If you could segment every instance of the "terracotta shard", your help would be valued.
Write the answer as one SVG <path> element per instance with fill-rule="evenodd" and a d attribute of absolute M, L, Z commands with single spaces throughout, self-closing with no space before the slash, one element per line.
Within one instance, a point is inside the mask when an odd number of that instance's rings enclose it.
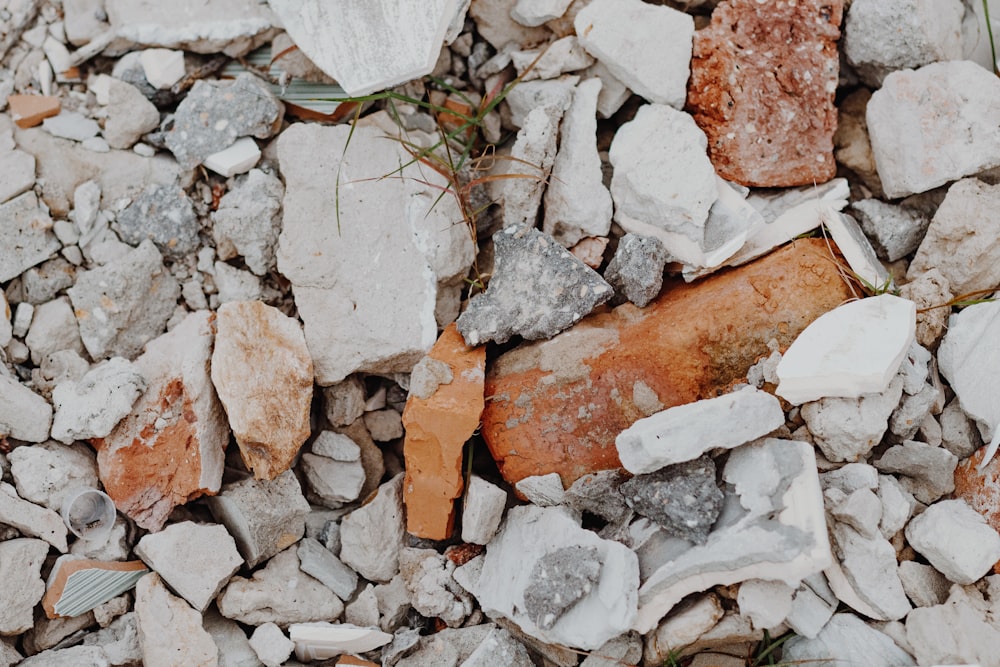
<path fill-rule="evenodd" d="M 695 33 L 691 75 L 688 86 L 687 108 L 709 139 L 709 155 L 720 177 L 753 187 L 784 187 L 826 182 L 836 174 L 832 142 L 838 118 L 834 102 L 839 66 L 837 46 L 843 11 L 843 0 L 800 0 L 796 2 L 762 2 L 758 0 L 727 0 L 714 9 L 710 26 Z"/>
<path fill-rule="evenodd" d="M 61 109 L 61 102 L 59 97 L 38 95 L 12 95 L 7 98 L 11 116 L 17 126 L 23 129 L 30 128 L 41 124 L 43 120 L 59 114 Z"/>
<path fill-rule="evenodd" d="M 406 473 L 404 485 L 407 531 L 417 537 L 439 540 L 450 538 L 454 525 L 454 501 L 463 493 L 462 456 L 464 444 L 478 427 L 484 403 L 485 346 L 468 349 L 455 325 L 451 324 L 445 330 L 411 377 L 411 392 L 403 413 L 405 432 L 404 450 Z"/>
<path fill-rule="evenodd" d="M 278 310 L 259 301 L 224 303 L 217 312 L 217 333 L 211 368 L 212 381 L 224 406 L 244 462 L 257 479 L 273 479 L 290 467 L 301 446 L 310 435 L 310 410 L 313 387 L 313 364 L 307 349 L 301 325 Z"/>
<path fill-rule="evenodd" d="M 106 438 L 90 440 L 98 452 L 99 476 L 106 491 L 120 510 L 149 531 L 159 531 L 174 507 L 203 495 L 216 493 L 220 489 L 224 462 L 224 451 L 230 436 L 225 414 L 210 380 L 209 373 L 215 314 L 197 310 L 172 330 L 148 343 L 145 351 L 134 363 L 146 380 L 147 390 L 135 403 L 131 412 Z"/>
<path fill-rule="evenodd" d="M 593 315 L 550 340 L 526 344 L 499 357 L 486 379 L 482 433 L 504 477 L 512 485 L 525 477 L 557 472 L 566 487 L 586 473 L 620 467 L 614 438 L 635 421 L 666 408 L 717 395 L 744 378 L 750 366 L 769 353 L 767 342 L 774 338 L 784 350 L 811 321 L 852 297 L 823 239 L 799 240 L 757 261 L 690 284 L 669 283 L 659 297 L 643 310 L 627 303 L 609 312 Z"/>
<path fill-rule="evenodd" d="M 984 446 L 967 458 L 959 463 L 955 470 L 954 479 L 955 486 L 954 497 L 963 499 L 986 519 L 989 525 L 1000 532 L 1000 457 L 995 457 L 980 470 L 979 467 L 988 448 Z"/>

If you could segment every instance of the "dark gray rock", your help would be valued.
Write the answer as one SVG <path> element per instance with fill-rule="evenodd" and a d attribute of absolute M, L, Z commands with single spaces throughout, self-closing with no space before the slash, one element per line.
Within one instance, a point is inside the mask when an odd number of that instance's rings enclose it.
<path fill-rule="evenodd" d="M 661 526 L 672 535 L 700 544 L 704 544 L 722 508 L 724 495 L 717 485 L 715 464 L 707 455 L 694 460 L 666 467 L 654 473 L 639 475 L 621 485 L 621 492 L 627 504 L 640 514 L 647 517 Z"/>
<path fill-rule="evenodd" d="M 627 477 L 621 470 L 604 470 L 582 476 L 573 483 L 565 492 L 561 504 L 580 512 L 587 512 L 600 517 L 611 523 L 621 523 L 633 515 L 618 490 Z"/>
<path fill-rule="evenodd" d="M 54 299 L 63 290 L 73 285 L 76 275 L 76 267 L 61 257 L 56 257 L 22 273 L 21 279 L 24 301 L 36 305 L 41 305 Z"/>
<path fill-rule="evenodd" d="M 252 136 L 263 139 L 272 135 L 275 122 L 282 113 L 281 104 L 271 93 L 264 82 L 251 74 L 243 73 L 234 81 L 198 81 L 177 108 L 172 129 L 166 134 L 165 143 L 183 168 L 190 169 L 201 163 L 205 158 L 230 146 L 240 137 Z"/>
<path fill-rule="evenodd" d="M 930 223 L 930 218 L 919 211 L 897 205 L 889 204 L 876 199 L 866 199 L 854 203 L 851 208 L 862 228 L 880 258 L 893 262 L 916 250 L 926 233 Z"/>
<path fill-rule="evenodd" d="M 489 341 L 505 342 L 517 334 L 529 340 L 549 338 L 574 324 L 613 296 L 613 289 L 597 274 L 548 235 L 527 227 L 511 226 L 494 235 L 495 259 L 494 274 L 485 293 L 473 297 L 468 308 L 457 321 L 457 327 L 467 344 L 475 346 Z"/>
<path fill-rule="evenodd" d="M 639 307 L 644 307 L 657 296 L 662 286 L 663 273 L 668 254 L 662 242 L 654 237 L 628 233 L 620 241 L 616 252 L 603 275 L 616 291 L 611 303 L 615 305 L 629 301 Z"/>
<path fill-rule="evenodd" d="M 524 593 L 525 612 L 538 627 L 546 630 L 551 629 L 557 620 L 578 601 L 590 592 L 594 584 L 598 581 L 602 564 L 597 548 L 574 545 L 554 550 L 537 560 L 531 574 L 530 582 Z"/>
<path fill-rule="evenodd" d="M 954 474 L 959 458 L 947 449 L 916 441 L 906 441 L 902 444 L 890 447 L 874 465 L 880 472 L 897 474 L 903 487 L 917 498 L 921 503 L 929 504 L 954 491 Z"/>
<path fill-rule="evenodd" d="M 191 202 L 183 189 L 176 185 L 164 185 L 156 184 L 146 187 L 141 194 L 118 215 L 118 231 L 123 241 L 135 247 L 147 239 L 151 240 L 165 256 L 176 259 L 186 256 L 198 247 L 198 220 Z"/>

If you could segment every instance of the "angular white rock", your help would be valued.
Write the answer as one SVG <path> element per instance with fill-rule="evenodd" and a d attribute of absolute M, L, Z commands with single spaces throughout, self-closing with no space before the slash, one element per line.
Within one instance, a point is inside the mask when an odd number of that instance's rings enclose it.
<path fill-rule="evenodd" d="M 359 627 L 348 623 L 334 624 L 323 622 L 291 624 L 288 629 L 291 639 L 295 644 L 296 657 L 300 660 L 310 661 L 315 660 L 323 660 L 347 653 L 361 653 L 375 649 L 390 642 L 393 636 L 374 628 Z"/>
<path fill-rule="evenodd" d="M 42 598 L 45 592 L 45 583 L 41 577 L 41 569 L 50 548 L 44 541 L 26 538 L 15 538 L 0 542 L 0 581 L 5 582 L 0 588 L 0 636 L 17 635 L 33 628 L 34 622 L 32 610 Z"/>
<path fill-rule="evenodd" d="M 356 573 L 340 561 L 332 551 L 313 538 L 306 537 L 299 542 L 297 553 L 300 563 L 300 569 L 321 582 L 335 593 L 343 600 L 349 600 L 353 595 L 357 587 L 358 578 Z"/>
<path fill-rule="evenodd" d="M 203 629 L 201 615 L 181 599 L 172 595 L 157 574 L 151 573 L 139 580 L 136 590 L 135 608 L 137 617 L 143 664 L 152 667 L 179 667 L 183 665 L 204 665 L 208 667 L 218 664 L 217 648 L 211 636 Z"/>
<path fill-rule="evenodd" d="M 839 600 L 830 589 L 823 574 L 819 573 L 806 578 L 795 592 L 792 601 L 791 609 L 785 619 L 785 623 L 799 635 L 808 638 L 815 638 L 832 616 L 839 606 Z"/>
<path fill-rule="evenodd" d="M 838 555 L 839 569 L 833 573 L 828 569 L 827 577 L 833 590 L 841 600 L 858 611 L 875 620 L 900 620 L 912 609 L 897 574 L 896 549 L 881 535 L 868 537 L 861 534 L 850 526 L 836 523 L 831 531 L 833 547 Z"/>
<path fill-rule="evenodd" d="M 539 26 L 551 20 L 561 17 L 574 0 L 518 0 L 517 4 L 510 10 L 511 18 L 523 25 L 529 27 Z"/>
<path fill-rule="evenodd" d="M 694 21 L 691 16 L 665 6 L 656 6 L 636 0 L 595 0 L 577 14 L 574 23 L 575 30 L 584 48 L 606 65 L 612 74 L 635 92 L 651 102 L 682 108 L 686 99 L 694 30 Z"/>
<path fill-rule="evenodd" d="M 565 247 L 571 247 L 586 236 L 605 236 L 610 229 L 612 214 L 612 197 L 604 185 L 601 160 L 597 150 L 596 137 L 597 126 L 596 119 L 598 96 L 602 86 L 600 79 L 591 78 L 578 85 L 572 102 L 563 119 L 560 131 L 560 142 L 545 194 L 545 212 L 542 231 L 551 235 Z"/>
<path fill-rule="evenodd" d="M 962 662 L 972 665 L 990 665 L 1000 653 L 1000 630 L 996 627 L 994 613 L 988 608 L 995 605 L 994 588 L 990 591 L 990 603 L 986 602 L 981 593 L 974 588 L 953 586 L 946 602 L 940 605 L 916 609 L 906 619 L 906 637 L 920 665 L 949 665 Z"/>
<path fill-rule="evenodd" d="M 751 386 L 719 397 L 673 407 L 637 421 L 617 436 L 615 443 L 624 468 L 633 474 L 650 473 L 666 466 L 696 459 L 708 450 L 715 448 L 731 449 L 768 434 L 784 424 L 785 417 L 778 400 L 772 395 Z"/>
<path fill-rule="evenodd" d="M 93 451 L 83 443 L 69 446 L 49 441 L 35 445 L 17 447 L 7 455 L 11 465 L 10 469 L 18 493 L 23 499 L 59 512 L 67 496 L 83 488 L 95 489 L 99 486 L 96 459 Z"/>
<path fill-rule="evenodd" d="M 42 442 L 48 438 L 52 417 L 52 407 L 47 401 L 13 378 L 0 371 L 0 435 L 8 436 L 28 442 Z"/>
<path fill-rule="evenodd" d="M 0 524 L 5 524 L 15 528 L 25 535 L 39 538 L 49 543 L 63 553 L 67 552 L 67 528 L 61 517 L 55 511 L 38 506 L 19 497 L 14 487 L 9 484 L 0 482 Z"/>
<path fill-rule="evenodd" d="M 139 57 L 146 80 L 156 89 L 168 89 L 185 76 L 184 51 L 165 49 L 146 49 L 141 52 Z"/>
<path fill-rule="evenodd" d="M 890 284 L 889 274 L 880 262 L 870 242 L 857 222 L 850 216 L 837 212 L 830 207 L 824 207 L 821 211 L 821 220 L 847 261 L 852 272 L 866 283 L 876 288 L 884 288 Z"/>
<path fill-rule="evenodd" d="M 343 0 L 334 4 L 313 0 L 269 0 L 269 4 L 296 45 L 321 69 L 336 80 L 349 96 L 366 95 L 420 77 L 433 69 L 450 24 L 454 21 L 460 9 L 463 14 L 467 4 L 452 0 L 432 0 L 421 2 L 400 2 L 396 0 Z"/>
<path fill-rule="evenodd" d="M 341 560 L 365 578 L 373 581 L 384 582 L 391 580 L 398 570 L 399 554 L 404 535 L 404 518 L 402 500 L 403 472 L 381 485 L 373 499 L 344 518 L 341 524 Z"/>
<path fill-rule="evenodd" d="M 757 579 L 753 579 L 743 582 L 740 586 L 737 598 L 740 614 L 750 619 L 754 626 L 760 628 L 772 628 L 783 622 L 792 609 L 793 596 L 795 592 L 794 588 L 782 582 Z"/>
<path fill-rule="evenodd" d="M 732 450 L 722 476 L 736 491 L 727 495 L 717 526 L 705 544 L 693 546 L 685 541 L 676 541 L 673 553 L 657 555 L 655 546 L 643 559 L 643 571 L 648 572 L 639 591 L 639 612 L 632 629 L 645 634 L 686 595 L 721 584 L 726 585 L 750 579 L 780 580 L 791 586 L 827 567 L 832 561 L 814 450 L 808 443 L 770 438 Z"/>
<path fill-rule="evenodd" d="M 539 79 L 554 79 L 565 73 L 578 71 L 590 66 L 595 62 L 593 57 L 583 49 L 575 36 L 571 35 L 560 39 L 546 45 L 542 49 L 515 51 L 510 54 L 511 60 L 522 81 L 527 81 Z"/>
<path fill-rule="evenodd" d="M 994 130 L 1000 123 L 1000 80 L 991 72 L 970 61 L 957 60 L 926 65 L 917 70 L 901 70 L 887 76 L 881 89 L 874 92 L 867 106 L 866 117 L 872 149 L 884 192 L 889 199 L 926 191 L 951 181 L 1000 165 L 1000 135 Z"/>
<path fill-rule="evenodd" d="M 178 49 L 200 53 L 216 53 L 220 51 L 231 56 L 243 55 L 258 43 L 257 39 L 272 27 L 273 16 L 258 0 L 217 0 L 207 3 L 202 0 L 176 0 L 167 4 L 156 0 L 107 0 L 104 5 L 113 30 L 117 36 L 138 44 Z"/>
<path fill-rule="evenodd" d="M 295 647 L 294 642 L 287 638 L 280 628 L 273 623 L 265 623 L 255 629 L 249 641 L 250 645 L 262 663 L 267 667 L 280 667 L 288 659 Z"/>
<path fill-rule="evenodd" d="M 535 108 L 528 112 L 524 118 L 511 151 L 511 161 L 499 167 L 504 177 L 498 184 L 496 197 L 503 202 L 503 223 L 505 227 L 518 224 L 535 225 L 543 195 L 556 155 L 557 138 L 563 110 L 555 104 Z"/>
<path fill-rule="evenodd" d="M 465 493 L 462 516 L 462 538 L 463 542 L 486 545 L 494 536 L 500 524 L 507 499 L 507 493 L 499 487 L 475 475 L 470 477 L 469 484 Z"/>
<path fill-rule="evenodd" d="M 863 394 L 884 391 L 897 371 L 915 335 L 916 307 L 912 301 L 886 294 L 851 302 L 824 314 L 808 326 L 796 339 L 783 357 L 777 368 L 779 383 L 776 393 L 795 405 L 825 397 L 858 397 Z"/>
<path fill-rule="evenodd" d="M 909 544 L 952 582 L 965 585 L 974 583 L 987 574 L 1000 557 L 1000 534 L 986 522 L 982 515 L 971 508 L 963 499 L 941 501 L 932 505 L 920 515 L 909 522 L 904 533 Z"/>
<path fill-rule="evenodd" d="M 627 232 L 660 238 L 673 258 L 686 264 L 704 266 L 705 225 L 711 207 L 719 195 L 715 171 L 707 155 L 707 137 L 689 115 L 665 105 L 651 104 L 640 107 L 634 119 L 623 125 L 615 135 L 609 151 L 609 158 L 614 170 L 610 188 L 615 207 L 614 218 Z"/>
<path fill-rule="evenodd" d="M 245 173 L 252 169 L 257 164 L 261 157 L 261 152 L 255 140 L 251 137 L 242 137 L 226 149 L 210 155 L 204 159 L 203 166 L 227 178 L 239 174 Z"/>
<path fill-rule="evenodd" d="M 913 658 L 903 650 L 887 635 L 871 627 L 855 615 L 848 613 L 841 613 L 835 615 L 819 634 L 813 639 L 793 637 L 783 645 L 782 659 L 797 664 L 823 663 L 836 664 L 892 665 L 896 667 L 903 667 L 915 664 Z"/>
<path fill-rule="evenodd" d="M 51 231 L 53 224 L 48 212 L 39 206 L 39 202 L 34 192 L 28 191 L 0 205 L 0 282 L 6 282 L 19 275 L 27 269 L 47 259 L 60 248 L 60 244 Z"/>
<path fill-rule="evenodd" d="M 692 602 L 681 606 L 669 615 L 654 632 L 648 635 L 645 648 L 647 660 L 651 657 L 655 659 L 693 643 L 710 630 L 723 618 L 724 611 L 717 595 L 711 594 L 698 598 L 693 598 Z"/>
<path fill-rule="evenodd" d="M 106 437 L 123 417 L 129 414 L 134 403 L 146 388 L 145 379 L 132 363 L 121 357 L 115 357 L 107 362 L 92 369 L 79 382 L 67 381 L 58 384 L 52 394 L 55 411 L 52 429 L 52 438 L 67 444 L 77 440 Z"/>
<path fill-rule="evenodd" d="M 546 475 L 537 475 L 524 478 L 515 484 L 516 490 L 534 504 L 541 506 L 550 506 L 562 504 L 565 492 L 559 473 L 550 473 Z"/>

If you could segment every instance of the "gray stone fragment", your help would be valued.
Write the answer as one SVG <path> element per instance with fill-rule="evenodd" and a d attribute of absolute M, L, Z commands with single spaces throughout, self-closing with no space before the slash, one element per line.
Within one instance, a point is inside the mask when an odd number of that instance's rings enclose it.
<path fill-rule="evenodd" d="M 173 128 L 166 134 L 165 143 L 183 168 L 190 169 L 201 163 L 205 158 L 230 146 L 240 137 L 253 136 L 262 139 L 270 137 L 273 133 L 275 122 L 282 114 L 282 106 L 263 81 L 251 74 L 242 73 L 233 81 L 197 81 L 175 112 Z"/>
<path fill-rule="evenodd" d="M 62 112 L 57 115 L 43 120 L 42 128 L 54 136 L 81 142 L 97 135 L 100 131 L 100 127 L 97 122 L 76 112 Z"/>
<path fill-rule="evenodd" d="M 361 458 L 361 448 L 346 435 L 329 431 L 322 431 L 313 443 L 311 451 L 302 455 L 301 468 L 307 483 L 307 497 L 314 502 L 335 509 L 358 498 L 366 480 L 366 474 Z"/>
<path fill-rule="evenodd" d="M 11 131 L 11 121 L 0 121 L 0 204 L 28 190 L 35 184 L 35 160 L 33 156 L 21 150 L 16 150 Z"/>
<path fill-rule="evenodd" d="M 529 582 L 524 594 L 525 611 L 534 623 L 544 630 L 549 630 L 564 613 L 583 597 L 588 595 L 599 578 L 602 563 L 597 548 L 572 545 L 547 553 L 536 561 L 531 572 Z"/>
<path fill-rule="evenodd" d="M 994 563 L 1000 558 L 1000 535 L 988 524 L 984 518 L 962 499 L 940 501 L 930 506 L 920 515 L 910 521 L 905 530 L 907 540 L 911 546 L 952 582 L 964 585 L 973 583 L 989 572 Z"/>
<path fill-rule="evenodd" d="M 940 416 L 942 435 L 942 446 L 960 459 L 969 458 L 983 443 L 980 434 L 974 423 L 962 409 L 957 397 L 946 405 Z"/>
<path fill-rule="evenodd" d="M 0 639 L 0 667 L 10 667 L 14 665 L 20 664 L 24 657 L 16 650 L 12 644 L 3 639 Z"/>
<path fill-rule="evenodd" d="M 24 301 L 36 306 L 53 300 L 59 292 L 69 287 L 75 282 L 76 270 L 74 266 L 61 257 L 56 257 L 24 272 L 21 276 L 21 282 Z"/>
<path fill-rule="evenodd" d="M 374 593 L 374 585 L 370 583 L 346 606 L 345 613 L 345 621 L 356 626 L 363 627 L 370 627 L 379 624 L 379 614 L 377 598 Z"/>
<path fill-rule="evenodd" d="M 135 86 L 109 76 L 108 87 L 109 100 L 103 136 L 111 148 L 120 149 L 131 148 L 143 135 L 156 129 L 160 121 L 159 111 Z"/>
<path fill-rule="evenodd" d="M 223 485 L 218 495 L 205 499 L 213 516 L 225 526 L 233 537 L 248 567 L 252 568 L 298 541 L 305 532 L 305 518 L 310 508 L 292 471 L 286 471 L 273 480 L 260 480 L 248 479 Z"/>
<path fill-rule="evenodd" d="M 580 662 L 580 667 L 619 667 L 623 664 L 639 664 L 642 657 L 642 638 L 636 633 L 630 632 L 610 640 L 587 656 Z"/>
<path fill-rule="evenodd" d="M 328 549 L 316 540 L 308 537 L 300 541 L 297 551 L 301 570 L 320 581 L 329 588 L 343 600 L 350 600 L 357 588 L 358 576 L 352 569 L 348 567 Z"/>
<path fill-rule="evenodd" d="M 61 667 L 65 665 L 73 665 L 73 667 L 110 667 L 111 665 L 106 654 L 100 647 L 92 646 L 76 646 L 68 648 L 47 650 L 32 656 L 19 663 L 17 667 Z"/>
<path fill-rule="evenodd" d="M 498 182 L 499 198 L 503 204 L 503 226 L 520 225 L 535 226 L 546 183 L 556 156 L 556 142 L 563 110 L 557 106 L 545 106 L 532 109 L 525 118 L 512 148 L 509 162 L 501 166 L 503 179 Z"/>
<path fill-rule="evenodd" d="M 404 534 L 404 516 L 402 502 L 403 473 L 399 473 L 391 480 L 381 485 L 373 499 L 344 518 L 341 525 L 341 560 L 367 579 L 378 582 L 388 582 L 398 571 L 399 554 Z"/>
<path fill-rule="evenodd" d="M 365 404 L 365 391 L 363 383 L 357 376 L 350 376 L 342 381 L 323 388 L 324 410 L 325 416 L 332 426 L 346 426 L 352 424 L 356 419 L 364 414 Z"/>
<path fill-rule="evenodd" d="M 930 219 L 919 211 L 898 205 L 890 204 L 877 199 L 865 199 L 852 204 L 851 209 L 880 258 L 892 262 L 904 257 L 917 249 L 930 223 Z"/>
<path fill-rule="evenodd" d="M 206 612 L 203 617 L 203 627 L 210 634 L 218 649 L 218 667 L 261 667 L 262 665 L 256 654 L 249 644 L 248 638 L 240 626 L 233 620 L 223 617 L 213 605 Z"/>
<path fill-rule="evenodd" d="M 894 473 L 904 476 L 900 478 L 901 485 L 920 501 L 926 504 L 932 503 L 954 490 L 954 472 L 959 459 L 948 450 L 941 447 L 936 447 L 917 441 L 907 441 L 902 444 L 889 448 L 874 465 L 883 473 Z"/>
<path fill-rule="evenodd" d="M 883 393 L 866 394 L 858 398 L 825 398 L 802 405 L 801 414 L 817 445 L 827 459 L 834 462 L 860 460 L 880 442 L 888 426 L 888 419 L 898 404 L 902 395 L 903 379 L 896 377 Z"/>
<path fill-rule="evenodd" d="M 136 246 L 146 239 L 150 239 L 164 255 L 170 258 L 181 258 L 193 252 L 198 247 L 198 221 L 191 202 L 182 188 L 175 185 L 154 185 L 149 186 L 118 215 L 117 224 L 122 240 L 131 245 Z"/>
<path fill-rule="evenodd" d="M 26 192 L 0 205 L 0 283 L 4 283 L 17 276 L 25 270 L 46 260 L 60 248 L 60 244 L 51 231 L 53 223 L 47 212 L 40 206 L 34 192 Z"/>
<path fill-rule="evenodd" d="M 863 535 L 851 527 L 838 522 L 834 524 L 831 533 L 833 546 L 844 575 L 854 592 L 869 608 L 867 612 L 877 614 L 876 620 L 900 620 L 912 609 L 897 574 L 896 550 L 881 534 L 870 536 Z M 841 596 L 841 600 L 851 601 Z"/>
<path fill-rule="evenodd" d="M 38 365 L 50 354 L 62 350 L 72 350 L 80 354 L 84 351 L 73 310 L 67 298 L 62 297 L 36 307 L 29 331 L 24 340 L 31 352 L 32 362 Z"/>
<path fill-rule="evenodd" d="M 580 513 L 588 512 L 614 524 L 623 522 L 631 516 L 631 511 L 618 489 L 626 479 L 625 473 L 616 469 L 611 469 L 588 474 L 577 479 L 564 493 L 562 504 Z"/>
<path fill-rule="evenodd" d="M 805 578 L 795 592 L 792 599 L 791 608 L 785 619 L 785 623 L 799 635 L 808 638 L 815 638 L 833 615 L 839 605 L 839 601 L 830 589 L 826 579 L 820 572 Z"/>
<path fill-rule="evenodd" d="M 378 442 L 388 442 L 402 437 L 404 433 L 400 414 L 391 408 L 386 408 L 379 410 L 369 411 L 364 414 L 364 423 L 374 441 Z"/>
<path fill-rule="evenodd" d="M 917 502 L 911 493 L 905 489 L 897 477 L 890 475 L 879 475 L 879 482 L 878 495 L 882 505 L 882 514 L 879 527 L 883 536 L 890 539 L 905 527 L 916 508 Z"/>
<path fill-rule="evenodd" d="M 463 542 L 486 545 L 492 539 L 500 525 L 507 500 L 507 493 L 501 488 L 476 475 L 471 475 L 465 493 L 462 515 L 462 529 L 461 534 Z"/>
<path fill-rule="evenodd" d="M 509 632 L 502 628 L 497 627 L 492 630 L 472 653 L 459 667 L 530 667 L 534 664 L 531 660 L 527 650 L 524 645 L 514 639 Z"/>
<path fill-rule="evenodd" d="M 851 494 L 860 489 L 868 489 L 875 490 L 878 486 L 878 471 L 872 466 L 866 463 L 849 463 L 839 468 L 820 474 L 820 480 L 824 491 L 831 489 L 837 489 L 846 494 Z"/>
<path fill-rule="evenodd" d="M 666 248 L 656 237 L 627 233 L 620 241 L 615 254 L 605 272 L 604 277 L 615 290 L 615 295 L 611 304 L 620 304 L 627 300 L 640 307 L 644 307 L 658 295 L 662 285 L 664 267 L 668 258 Z"/>
<path fill-rule="evenodd" d="M 529 340 L 549 338 L 574 324 L 613 296 L 613 290 L 602 278 L 547 235 L 527 227 L 511 227 L 494 234 L 495 260 L 494 275 L 486 292 L 473 297 L 468 308 L 458 319 L 457 325 L 467 344 L 475 346 L 490 341 L 502 343 L 517 335 Z"/>
<path fill-rule="evenodd" d="M 906 560 L 899 563 L 898 575 L 906 594 L 916 607 L 928 607 L 942 604 L 946 601 L 951 583 L 940 573 L 931 566 L 913 561 Z"/>
<path fill-rule="evenodd" d="M 141 663 L 142 657 L 137 617 L 136 612 L 128 612 L 118 617 L 107 627 L 98 632 L 85 635 L 83 639 L 83 646 L 99 648 L 104 654 L 109 664 L 115 667 L 125 665 Z M 129 604 L 130 600 L 126 597 L 117 598 Z"/>
<path fill-rule="evenodd" d="M 916 434 L 924 420 L 931 415 L 931 411 L 939 399 L 939 390 L 932 385 L 926 383 L 920 392 L 912 395 L 904 394 L 900 403 L 891 416 L 888 423 L 890 432 L 899 439 L 905 440 L 912 439 Z"/>
<path fill-rule="evenodd" d="M 145 241 L 121 258 L 89 271 L 79 274 L 76 284 L 67 291 L 74 307 L 84 345 L 92 359 L 99 360 L 113 355 L 132 359 L 137 356 L 148 341 L 163 332 L 167 321 L 173 313 L 180 293 L 180 286 L 163 265 L 161 255 L 152 242 Z"/>
<path fill-rule="evenodd" d="M 661 526 L 671 535 L 692 541 L 698 544 L 704 544 L 722 508 L 724 497 L 716 482 L 716 470 L 713 460 L 706 455 L 695 460 L 670 466 L 653 473 L 638 475 L 620 486 L 620 490 L 627 504 L 638 513 L 651 519 Z"/>
<path fill-rule="evenodd" d="M 77 382 L 68 381 L 58 384 L 52 394 L 55 411 L 52 429 L 52 438 L 68 444 L 76 440 L 107 437 L 112 430 L 131 410 L 132 406 L 146 388 L 146 382 L 142 374 L 127 359 L 115 357 L 107 362 L 97 366 Z"/>
<path fill-rule="evenodd" d="M 247 266 L 254 274 L 262 276 L 275 267 L 275 250 L 281 225 L 280 212 L 284 186 L 276 176 L 257 169 L 252 169 L 243 177 L 238 178 L 235 186 L 220 199 L 218 209 L 211 215 L 213 224 L 212 231 L 219 259 L 224 261 L 242 255 Z"/>
<path fill-rule="evenodd" d="M 17 635 L 30 629 L 34 623 L 32 611 L 45 593 L 45 584 L 41 577 L 41 568 L 50 545 L 41 540 L 25 538 L 16 538 L 0 542 L 0 581 L 6 582 L 0 588 L 0 635 Z"/>
<path fill-rule="evenodd" d="M 996 628 L 995 614 L 988 611 L 988 604 L 979 591 L 972 587 L 953 586 L 948 599 L 944 604 L 916 609 L 906 618 L 906 636 L 919 665 L 954 665 L 958 664 L 981 665 L 990 665 L 1000 653 L 1000 629 Z M 991 602 L 996 602 L 991 593 Z"/>
<path fill-rule="evenodd" d="M 98 471 L 94 452 L 84 444 L 64 445 L 49 441 L 37 445 L 16 447 L 8 456 L 11 466 L 11 471 L 18 495 L 31 502 L 59 512 L 68 495 L 82 488 L 98 488 Z"/>
<path fill-rule="evenodd" d="M 509 107 L 511 114 L 511 121 L 516 127 L 522 128 L 529 113 L 535 109 L 550 106 L 556 108 L 560 116 L 568 109 L 572 101 L 575 87 L 580 78 L 575 76 L 568 76 L 561 79 L 524 82 L 512 88 L 504 101 Z"/>
<path fill-rule="evenodd" d="M 804 664 L 827 665 L 851 664 L 866 665 L 891 665 L 895 667 L 903 667 L 916 664 L 911 656 L 904 651 L 887 635 L 873 628 L 852 613 L 836 613 L 815 638 L 793 637 L 782 646 L 782 660 L 795 664 L 799 660 Z"/>
<path fill-rule="evenodd" d="M 52 419 L 52 407 L 46 400 L 12 377 L 5 374 L 4 370 L 0 370 L 0 434 L 29 442 L 42 442 L 48 438 Z"/>
<path fill-rule="evenodd" d="M 419 638 L 416 650 L 397 662 L 395 667 L 457 667 L 468 658 L 496 626 L 492 624 L 484 624 L 463 628 L 446 628 L 439 632 Z M 411 644 L 401 636 L 407 630 L 402 630 L 397 634 L 397 638 L 404 639 L 403 644 Z"/>
<path fill-rule="evenodd" d="M 394 632 L 405 620 L 407 614 L 411 607 L 411 596 L 402 574 L 395 576 L 389 583 L 376 585 L 373 590 L 376 598 L 378 610 L 380 615 L 379 626 L 384 632 Z"/>

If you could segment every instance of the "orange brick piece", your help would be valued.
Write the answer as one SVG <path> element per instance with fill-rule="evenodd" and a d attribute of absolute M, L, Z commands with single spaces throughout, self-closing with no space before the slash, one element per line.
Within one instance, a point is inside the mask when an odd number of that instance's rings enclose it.
<path fill-rule="evenodd" d="M 499 357 L 488 374 L 485 391 L 490 398 L 483 414 L 482 433 L 505 479 L 512 484 L 528 476 L 557 472 L 566 486 L 585 474 L 620 467 L 614 438 L 636 420 L 666 408 L 717 395 L 744 378 L 750 366 L 769 353 L 767 342 L 774 338 L 784 350 L 810 322 L 852 296 L 822 239 L 799 240 L 753 263 L 689 284 L 669 283 L 657 299 L 643 310 L 627 303 L 609 312 L 594 314 L 550 340 L 523 345 Z"/>
<path fill-rule="evenodd" d="M 406 432 L 404 446 L 406 469 L 404 496 L 408 532 L 419 537 L 440 540 L 450 537 L 454 524 L 454 502 L 463 491 L 462 454 L 464 444 L 477 428 L 484 405 L 485 346 L 469 349 L 453 323 L 445 329 L 425 359 L 412 375 L 410 395 L 402 416 Z"/>
<path fill-rule="evenodd" d="M 46 118 L 54 116 L 60 113 L 61 107 L 60 99 L 53 96 L 31 95 L 10 95 L 7 100 L 12 118 L 19 128 L 25 129 L 39 125 Z"/>

